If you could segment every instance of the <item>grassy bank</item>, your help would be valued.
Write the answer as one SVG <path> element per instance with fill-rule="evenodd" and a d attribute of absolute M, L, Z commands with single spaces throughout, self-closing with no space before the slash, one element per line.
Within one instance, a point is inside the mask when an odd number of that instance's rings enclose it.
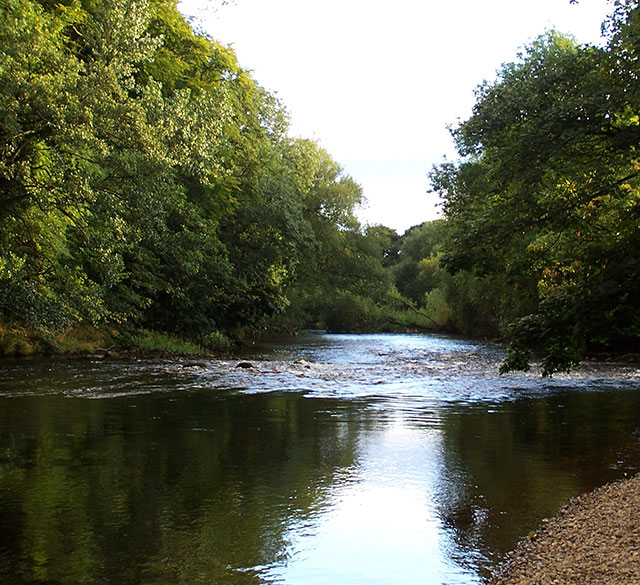
<path fill-rule="evenodd" d="M 52 334 L 39 332 L 15 326 L 0 324 L 0 357 L 22 357 L 42 355 L 85 355 L 125 352 L 135 352 L 180 355 L 201 355 L 229 349 L 232 343 L 222 334 L 215 332 L 195 342 L 166 333 L 142 330 L 124 334 L 111 329 L 86 326 L 69 328 L 63 331 Z"/>

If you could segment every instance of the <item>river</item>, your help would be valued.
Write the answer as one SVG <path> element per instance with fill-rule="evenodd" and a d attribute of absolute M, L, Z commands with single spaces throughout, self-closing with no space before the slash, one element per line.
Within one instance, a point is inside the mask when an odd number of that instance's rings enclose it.
<path fill-rule="evenodd" d="M 274 584 L 291 585 L 429 585 L 478 584 L 507 551 L 573 496 L 640 470 L 640 373 L 633 366 L 594 362 L 572 374 L 542 380 L 538 373 L 497 375 L 504 349 L 497 345 L 433 335 L 333 335 L 311 332 L 287 341 L 256 346 L 237 359 L 60 359 L 6 360 L 0 364 L 0 582 L 9 584 L 222 585 Z"/>

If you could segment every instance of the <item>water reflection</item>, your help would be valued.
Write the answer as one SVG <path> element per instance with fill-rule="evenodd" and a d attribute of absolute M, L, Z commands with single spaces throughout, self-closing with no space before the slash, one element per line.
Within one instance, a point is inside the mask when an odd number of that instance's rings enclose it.
<path fill-rule="evenodd" d="M 259 583 L 259 568 L 286 560 L 285 532 L 288 523 L 302 521 L 322 505 L 335 477 L 353 466 L 359 429 L 368 422 L 351 416 L 352 408 L 336 408 L 328 401 L 321 406 L 298 395 L 218 396 L 209 392 L 155 394 L 97 401 L 51 396 L 4 399 L 1 412 L 0 508 L 2 512 L 0 558 L 0 582 L 90 583 L 104 581 L 123 583 Z"/>
<path fill-rule="evenodd" d="M 116 362 L 46 361 L 4 363 L 0 386 L 0 582 L 16 584 L 237 584 L 392 583 L 477 584 L 496 559 L 572 496 L 639 469 L 640 385 L 633 369 L 602 366 L 549 382 L 530 376 L 496 377 L 494 367 L 502 355 L 496 346 L 428 336 L 317 336 L 270 348 L 255 348 L 249 371 L 236 369 L 234 360 Z"/>
<path fill-rule="evenodd" d="M 555 513 L 568 499 L 605 483 L 637 472 L 640 468 L 640 445 L 637 440 L 640 421 L 640 401 L 637 391 L 605 389 L 587 391 L 576 389 L 497 404 L 484 403 L 444 409 L 442 421 L 448 483 L 459 487 L 457 498 L 442 508 L 443 517 L 453 529 L 462 550 L 476 550 L 486 557 L 489 566 L 545 518 Z"/>
<path fill-rule="evenodd" d="M 301 532 L 295 525 L 290 530 L 292 557 L 287 564 L 276 568 L 271 574 L 276 580 L 292 584 L 313 583 L 360 583 L 401 584 L 422 582 L 439 583 L 473 583 L 475 578 L 470 571 L 452 561 L 448 553 L 449 536 L 442 531 L 442 521 L 437 513 L 435 483 L 443 464 L 440 458 L 441 435 L 437 430 L 425 431 L 397 421 L 361 435 L 358 457 L 360 464 L 356 473 L 345 482 L 334 486 L 327 499 L 330 504 L 316 519 L 311 531 L 307 525 Z"/>

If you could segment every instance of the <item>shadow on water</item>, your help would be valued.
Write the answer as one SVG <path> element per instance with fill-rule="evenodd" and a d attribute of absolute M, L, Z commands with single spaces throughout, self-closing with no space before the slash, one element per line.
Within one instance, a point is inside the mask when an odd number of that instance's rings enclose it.
<path fill-rule="evenodd" d="M 455 553 L 464 555 L 468 551 L 481 554 L 479 568 L 483 574 L 522 538 L 539 525 L 542 519 L 551 516 L 572 497 L 606 483 L 637 472 L 640 468 L 640 398 L 636 391 L 607 389 L 598 391 L 574 389 L 494 404 L 478 404 L 461 408 L 445 409 L 442 421 L 443 445 L 447 464 L 442 476 L 450 497 L 440 500 L 440 512 L 460 548 Z"/>
<path fill-rule="evenodd" d="M 285 530 L 288 522 L 302 521 L 321 505 L 327 489 L 353 466 L 359 429 L 367 422 L 327 403 L 318 411 L 317 404 L 295 395 L 262 394 L 249 397 L 229 394 L 220 396 L 203 392 L 150 394 L 104 400 L 86 400 L 55 395 L 19 397 L 4 401 L 2 408 L 0 496 L 1 500 L 0 581 L 15 583 L 45 582 L 50 583 L 164 583 L 259 582 L 260 568 L 286 559 Z"/>
<path fill-rule="evenodd" d="M 228 584 L 412 583 L 475 584 L 502 555 L 571 497 L 640 469 L 640 378 L 632 367 L 601 364 L 548 382 L 533 375 L 496 376 L 503 351 L 498 346 L 434 336 L 406 335 L 337 336 L 316 334 L 268 347 L 256 347 L 248 357 L 253 367 L 237 368 L 237 360 L 57 361 L 5 362 L 0 383 L 0 581 L 15 584 Z"/>

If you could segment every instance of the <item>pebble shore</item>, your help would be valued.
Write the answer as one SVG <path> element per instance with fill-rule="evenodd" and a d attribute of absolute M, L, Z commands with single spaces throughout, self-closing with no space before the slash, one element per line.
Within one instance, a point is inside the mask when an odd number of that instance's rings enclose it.
<path fill-rule="evenodd" d="M 640 475 L 610 484 L 572 500 L 553 518 L 543 522 L 540 529 L 524 540 L 493 573 L 486 585 L 640 585 Z"/>

